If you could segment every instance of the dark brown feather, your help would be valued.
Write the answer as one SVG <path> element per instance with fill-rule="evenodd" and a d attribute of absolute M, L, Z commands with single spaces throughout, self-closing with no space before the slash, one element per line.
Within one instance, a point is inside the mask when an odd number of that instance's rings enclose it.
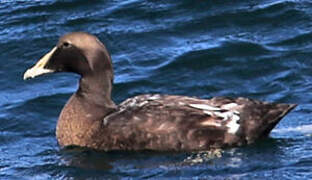
<path fill-rule="evenodd" d="M 72 145 L 87 146 L 91 148 L 106 150 L 148 150 L 171 151 L 188 151 L 207 150 L 213 148 L 220 148 L 232 146 L 238 146 L 253 142 L 258 139 L 267 136 L 272 129 L 287 112 L 295 106 L 291 105 L 285 105 L 265 103 L 244 98 L 232 98 L 220 97 L 207 100 L 181 96 L 163 95 L 143 95 L 128 99 L 119 105 L 115 111 L 101 117 L 95 116 L 88 121 L 83 115 L 88 113 L 84 110 L 77 110 L 77 112 L 71 112 L 69 119 L 61 115 L 58 127 L 58 132 L 66 132 L 68 133 L 62 137 L 58 134 L 59 141 L 63 146 Z M 217 112 L 224 113 L 235 110 L 240 117 L 239 122 L 240 126 L 236 133 L 229 133 L 224 118 L 211 113 Z M 191 107 L 195 104 L 200 105 L 208 105 L 213 109 L 213 107 L 220 110 L 206 110 L 206 114 L 202 109 Z M 71 110 L 76 109 L 72 107 L 81 103 L 71 102 Z M 72 130 L 66 130 L 63 128 L 71 124 Z M 221 108 L 232 103 L 233 108 Z M 76 135 L 79 131 L 80 129 L 83 137 Z M 72 117 L 73 114 L 81 114 L 76 117 Z M 101 119 L 100 124 L 98 119 Z"/>

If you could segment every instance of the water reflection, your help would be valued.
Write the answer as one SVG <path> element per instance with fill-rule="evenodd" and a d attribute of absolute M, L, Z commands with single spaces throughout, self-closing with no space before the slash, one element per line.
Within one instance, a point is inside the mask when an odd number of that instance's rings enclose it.
<path fill-rule="evenodd" d="M 65 166 L 79 168 L 87 170 L 108 170 L 113 168 L 113 166 L 109 164 L 111 160 L 107 154 L 108 153 L 99 152 L 89 149 L 77 147 L 71 146 L 73 147 L 68 147 L 61 150 L 60 152 L 61 160 L 62 164 L 67 165 Z"/>

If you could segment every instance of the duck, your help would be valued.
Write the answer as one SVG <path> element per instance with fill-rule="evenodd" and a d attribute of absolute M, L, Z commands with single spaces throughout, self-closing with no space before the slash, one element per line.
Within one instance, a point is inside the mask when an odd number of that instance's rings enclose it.
<path fill-rule="evenodd" d="M 94 35 L 84 32 L 72 32 L 61 37 L 55 46 L 36 63 L 24 73 L 23 80 L 34 78 L 48 73 L 65 72 L 75 73 L 80 75 L 78 90 L 73 94 L 63 108 L 57 121 L 56 136 L 58 144 L 62 147 L 75 146 L 104 151 L 139 151 L 143 150 L 160 151 L 204 151 L 219 148 L 237 147 L 254 143 L 259 140 L 268 137 L 271 131 L 285 115 L 295 108 L 297 104 L 288 104 L 265 102 L 242 97 L 215 97 L 207 99 L 177 95 L 161 94 L 144 94 L 129 98 L 117 105 L 113 101 L 111 97 L 114 76 L 111 56 L 103 43 Z"/>

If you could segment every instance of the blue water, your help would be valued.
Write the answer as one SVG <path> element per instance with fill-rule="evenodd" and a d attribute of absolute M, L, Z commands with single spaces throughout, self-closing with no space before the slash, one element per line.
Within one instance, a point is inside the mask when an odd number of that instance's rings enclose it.
<path fill-rule="evenodd" d="M 112 1 L 56 0 L 29 1 L 0 0 L 0 173 L 0 179 L 98 179 L 141 178 L 250 179 L 312 179 L 312 59 L 312 4 L 309 0 L 213 1 L 193 1 L 189 0 L 169 1 L 116 0 Z M 216 155 L 208 156 L 207 152 L 195 153 L 120 152 L 97 152 L 80 148 L 59 149 L 55 137 L 55 128 L 59 113 L 71 94 L 77 90 L 78 75 L 62 73 L 44 76 L 28 81 L 23 81 L 22 76 L 25 70 L 53 47 L 60 36 L 71 31 L 85 31 L 96 35 L 104 42 L 111 53 L 115 71 L 115 82 L 113 98 L 118 103 L 132 96 L 145 93 L 155 93 L 176 94 L 208 98 L 214 96 L 240 96 L 283 103 L 296 103 L 300 105 L 279 123 L 268 139 L 249 146 L 227 149 Z"/>

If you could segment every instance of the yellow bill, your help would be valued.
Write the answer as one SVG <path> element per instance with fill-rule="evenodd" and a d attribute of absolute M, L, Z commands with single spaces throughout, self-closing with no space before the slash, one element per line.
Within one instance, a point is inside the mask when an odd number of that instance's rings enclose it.
<path fill-rule="evenodd" d="M 55 71 L 53 70 L 44 68 L 55 51 L 56 51 L 57 47 L 54 47 L 52 50 L 45 55 L 31 68 L 27 70 L 24 74 L 23 78 L 24 80 L 33 78 L 40 75 L 48 73 L 51 73 Z"/>

